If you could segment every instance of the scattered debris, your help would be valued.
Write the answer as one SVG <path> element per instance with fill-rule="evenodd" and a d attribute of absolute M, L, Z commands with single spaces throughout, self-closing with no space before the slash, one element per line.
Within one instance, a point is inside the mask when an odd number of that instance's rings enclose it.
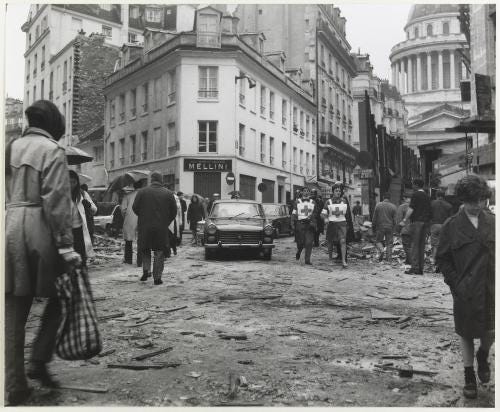
<path fill-rule="evenodd" d="M 111 354 L 115 352 L 117 350 L 113 349 L 109 349 L 109 350 L 104 351 L 100 351 L 102 352 L 98 354 L 99 357 L 103 357 Z"/>
<path fill-rule="evenodd" d="M 280 298 L 284 295 L 263 295 L 259 296 L 253 296 L 249 297 L 249 298 L 257 300 L 267 300 Z"/>
<path fill-rule="evenodd" d="M 239 360 L 237 361 L 239 364 L 248 365 L 252 365 L 255 363 L 251 360 Z"/>
<path fill-rule="evenodd" d="M 57 388 L 62 389 L 76 390 L 80 391 L 98 393 L 106 393 L 110 390 L 106 387 L 100 387 L 102 388 L 94 387 L 81 386 L 69 385 L 61 385 Z"/>
<path fill-rule="evenodd" d="M 399 324 L 404 323 L 412 319 L 412 317 L 410 316 L 406 316 L 401 318 L 395 323 Z"/>
<path fill-rule="evenodd" d="M 235 340 L 247 340 L 247 335 L 245 334 L 232 334 L 220 333 L 219 336 L 221 339 L 228 340 L 234 339 Z"/>
<path fill-rule="evenodd" d="M 372 319 L 377 320 L 396 320 L 400 319 L 400 316 L 396 315 L 377 309 L 372 308 L 371 311 L 371 315 Z"/>
<path fill-rule="evenodd" d="M 193 372 L 189 372 L 186 376 L 188 376 L 194 378 L 199 378 L 201 375 L 201 373 L 192 371 Z"/>
<path fill-rule="evenodd" d="M 98 319 L 100 321 L 117 318 L 125 316 L 125 313 L 123 312 L 119 312 L 111 314 L 99 316 Z"/>
<path fill-rule="evenodd" d="M 165 367 L 170 367 L 165 363 L 153 363 L 149 364 L 135 363 L 112 363 L 107 365 L 108 368 L 113 368 L 130 369 L 135 370 L 156 369 L 161 369 Z M 177 365 L 178 366 L 181 364 Z"/>
<path fill-rule="evenodd" d="M 384 359 L 405 359 L 409 357 L 406 355 L 382 355 L 381 358 Z"/>
<path fill-rule="evenodd" d="M 133 357 L 132 359 L 140 361 L 141 360 L 143 360 L 152 357 L 171 351 L 174 348 L 172 347 L 168 347 L 156 351 L 147 353 Z"/>
<path fill-rule="evenodd" d="M 356 315 L 354 316 L 350 316 L 342 317 L 341 320 L 343 321 L 357 319 L 365 317 L 361 315 Z"/>

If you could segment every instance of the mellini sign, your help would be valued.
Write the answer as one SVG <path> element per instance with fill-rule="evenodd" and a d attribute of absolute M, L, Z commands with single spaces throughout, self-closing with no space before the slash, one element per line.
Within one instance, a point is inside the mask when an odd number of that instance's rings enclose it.
<path fill-rule="evenodd" d="M 232 170 L 232 160 L 224 160 L 202 159 L 184 159 L 184 171 L 201 172 L 223 172 Z"/>

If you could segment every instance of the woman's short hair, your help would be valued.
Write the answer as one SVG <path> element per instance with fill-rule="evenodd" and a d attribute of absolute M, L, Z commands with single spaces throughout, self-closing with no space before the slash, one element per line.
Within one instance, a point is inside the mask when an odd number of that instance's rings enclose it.
<path fill-rule="evenodd" d="M 26 109 L 25 113 L 28 121 L 29 127 L 39 128 L 48 132 L 57 142 L 64 135 L 65 129 L 65 119 L 55 104 L 47 100 L 38 100 Z"/>
<path fill-rule="evenodd" d="M 483 178 L 477 175 L 471 174 L 460 179 L 457 183 L 455 189 L 456 196 L 463 202 L 475 202 L 489 198 L 491 195 L 491 191 L 486 182 Z"/>

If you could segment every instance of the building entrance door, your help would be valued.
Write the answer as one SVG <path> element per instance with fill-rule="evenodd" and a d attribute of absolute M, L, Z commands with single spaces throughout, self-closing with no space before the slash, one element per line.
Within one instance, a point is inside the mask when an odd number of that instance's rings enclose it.
<path fill-rule="evenodd" d="M 256 180 L 256 178 L 252 176 L 242 175 L 240 174 L 239 190 L 240 190 L 241 197 L 245 199 L 255 200 Z"/>
<path fill-rule="evenodd" d="M 219 193 L 222 198 L 221 189 L 221 172 L 194 172 L 194 193 L 198 194 L 206 198 L 206 197 L 211 198 L 214 193 Z"/>
<path fill-rule="evenodd" d="M 266 189 L 262 194 L 262 203 L 274 203 L 275 201 L 274 190 L 275 192 L 275 182 L 270 180 L 263 179 L 262 182 L 266 185 Z"/>

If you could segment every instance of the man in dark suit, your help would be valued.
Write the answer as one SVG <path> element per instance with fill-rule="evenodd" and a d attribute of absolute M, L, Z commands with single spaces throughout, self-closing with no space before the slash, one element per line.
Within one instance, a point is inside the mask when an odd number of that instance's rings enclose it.
<path fill-rule="evenodd" d="M 177 206 L 172 192 L 162 186 L 162 175 L 158 172 L 153 172 L 150 177 L 151 181 L 150 186 L 140 189 L 137 194 L 132 207 L 133 211 L 138 217 L 138 245 L 140 245 L 143 257 L 143 275 L 140 280 L 145 282 L 151 275 L 151 251 L 154 251 L 154 260 L 152 273 L 155 285 L 159 285 L 163 283 L 161 279 L 164 266 L 164 252 L 167 248 L 167 233 L 168 227 L 172 221 L 176 216 L 177 210 Z"/>
<path fill-rule="evenodd" d="M 404 218 L 400 223 L 401 227 L 405 225 L 407 221 L 410 221 L 411 247 L 411 268 L 404 272 L 410 274 L 423 275 L 425 244 L 432 213 L 431 212 L 431 205 L 430 198 L 424 190 L 424 180 L 416 178 L 413 183 L 414 188 L 409 207 Z"/>

